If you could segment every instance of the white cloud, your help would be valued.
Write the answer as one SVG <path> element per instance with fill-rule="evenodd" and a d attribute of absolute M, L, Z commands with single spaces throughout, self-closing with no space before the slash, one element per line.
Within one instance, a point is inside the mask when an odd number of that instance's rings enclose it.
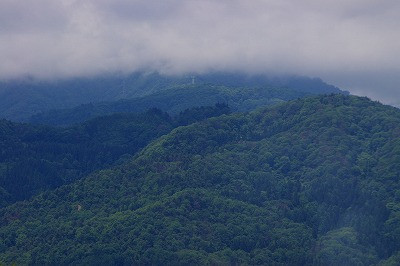
<path fill-rule="evenodd" d="M 398 33 L 400 29 L 400 2 L 391 0 L 286 0 L 134 0 L 1 0 L 0 8 L 0 77 L 5 78 L 29 74 L 41 78 L 86 75 L 110 71 L 128 72 L 143 68 L 169 73 L 192 71 L 205 71 L 209 69 L 226 70 L 243 70 L 249 72 L 291 73 L 312 76 L 319 76 L 334 84 L 385 100 L 400 96 L 396 89 L 400 79 L 397 74 L 400 70 L 400 37 Z"/>

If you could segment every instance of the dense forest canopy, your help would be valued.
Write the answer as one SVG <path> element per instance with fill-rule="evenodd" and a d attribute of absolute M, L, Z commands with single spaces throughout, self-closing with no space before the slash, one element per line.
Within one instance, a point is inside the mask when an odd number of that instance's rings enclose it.
<path fill-rule="evenodd" d="M 16 203 L 0 210 L 0 261 L 6 264 L 127 264 L 250 264 L 295 265 L 311 264 L 324 265 L 395 265 L 400 259 L 400 110 L 364 98 L 341 95 L 329 95 L 295 100 L 246 114 L 224 115 L 174 129 L 149 145 L 122 165 L 93 173 L 75 182 L 38 195 L 27 201 Z"/>
<path fill-rule="evenodd" d="M 151 109 L 144 113 L 136 114 L 121 113 L 108 116 L 99 117 L 73 127 L 61 128 L 46 126 L 35 126 L 10 122 L 5 120 L 0 121 L 0 207 L 5 206 L 13 202 L 26 199 L 46 189 L 52 189 L 64 184 L 70 183 L 86 175 L 95 170 L 106 168 L 116 164 L 120 164 L 132 157 L 135 153 L 155 139 L 170 132 L 173 128 L 223 114 L 227 114 L 231 111 L 228 106 L 223 104 L 218 104 L 213 107 L 200 107 L 188 109 L 172 117 L 168 114 L 158 109 Z"/>

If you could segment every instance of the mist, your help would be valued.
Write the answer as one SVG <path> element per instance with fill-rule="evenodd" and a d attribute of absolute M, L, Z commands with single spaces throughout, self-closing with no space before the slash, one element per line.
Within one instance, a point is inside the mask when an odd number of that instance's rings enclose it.
<path fill-rule="evenodd" d="M 399 76 L 400 38 L 399 32 L 400 26 L 400 2 L 389 0 L 338 0 L 334 1 L 300 0 L 276 1 L 262 0 L 161 0 L 157 1 L 101 0 L 2 0 L 0 4 L 0 78 L 5 79 L 31 76 L 41 79 L 63 78 L 96 75 L 107 73 L 130 73 L 138 70 L 155 71 L 165 74 L 180 74 L 189 72 L 226 71 L 241 71 L 252 74 L 267 73 L 271 75 L 291 74 L 322 78 L 327 82 L 359 95 L 365 95 L 378 100 L 395 105 L 400 103 Z"/>

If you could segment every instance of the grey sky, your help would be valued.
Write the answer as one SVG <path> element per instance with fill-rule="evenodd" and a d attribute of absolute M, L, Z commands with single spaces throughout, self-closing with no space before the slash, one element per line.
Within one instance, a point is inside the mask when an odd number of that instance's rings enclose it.
<path fill-rule="evenodd" d="M 210 70 L 242 70 L 252 73 L 264 72 L 278 74 L 285 73 L 320 77 L 328 82 L 361 95 L 365 95 L 393 104 L 400 104 L 400 62 L 400 1 L 396 0 L 0 0 L 0 79 L 28 75 L 44 78 L 89 75 L 112 71 L 130 72 L 139 69 L 157 70 L 164 73 L 200 72 Z"/>

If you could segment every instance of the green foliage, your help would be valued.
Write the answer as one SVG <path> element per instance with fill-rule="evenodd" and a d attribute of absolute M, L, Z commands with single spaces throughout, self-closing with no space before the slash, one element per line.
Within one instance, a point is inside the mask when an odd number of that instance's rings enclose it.
<path fill-rule="evenodd" d="M 342 228 L 335 230 L 329 232 L 320 239 L 317 248 L 316 263 L 320 265 L 367 265 L 376 264 L 377 260 L 376 254 L 374 254 L 373 250 L 366 248 L 359 244 L 356 231 L 350 227 Z"/>
<path fill-rule="evenodd" d="M 327 265 L 367 265 L 396 263 L 400 248 L 399 227 L 400 194 L 397 150 L 400 128 L 400 110 L 362 98 L 339 95 L 329 95 L 297 100 L 247 114 L 224 115 L 174 129 L 150 144 L 123 165 L 96 172 L 71 184 L 37 195 L 28 201 L 16 203 L 0 210 L 0 259 L 1 263 L 34 264 L 200 264 Z"/>
<path fill-rule="evenodd" d="M 199 107 L 186 110 L 174 118 L 156 108 L 141 114 L 117 114 L 95 118 L 77 126 L 66 128 L 59 128 L 12 123 L 4 120 L 0 122 L 0 145 L 1 149 L 0 160 L 0 207 L 16 201 L 26 199 L 44 190 L 55 188 L 61 185 L 70 183 L 96 170 L 123 163 L 131 159 L 134 154 L 153 140 L 169 132 L 177 126 L 185 125 L 211 117 L 229 113 L 229 107 L 223 104 L 212 107 Z"/>

